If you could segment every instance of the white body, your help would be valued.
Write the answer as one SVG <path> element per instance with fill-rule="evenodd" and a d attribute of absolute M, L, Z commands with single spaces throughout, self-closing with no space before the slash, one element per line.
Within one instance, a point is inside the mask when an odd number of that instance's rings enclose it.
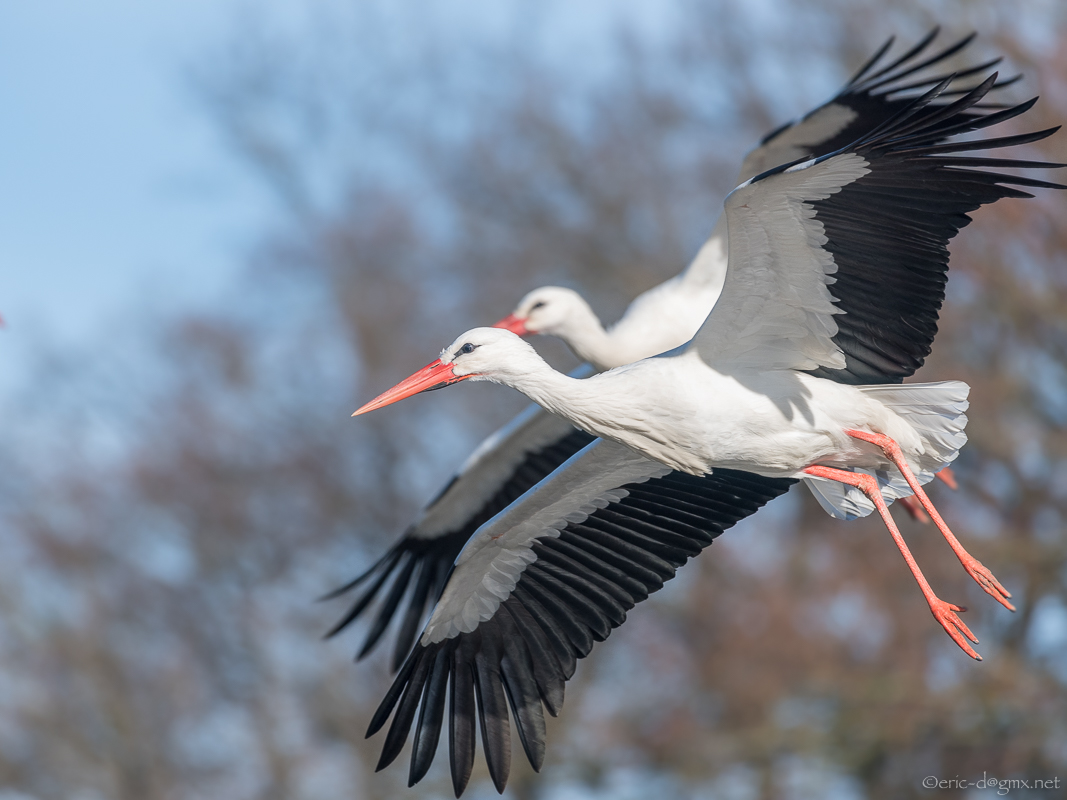
<path fill-rule="evenodd" d="M 748 371 L 726 376 L 705 364 L 694 347 L 630 364 L 580 381 L 544 368 L 536 371 L 529 367 L 505 381 L 545 408 L 593 434 L 626 446 L 673 469 L 699 475 L 718 467 L 739 469 L 771 477 L 804 478 L 803 469 L 817 463 L 845 468 L 892 469 L 892 465 L 878 447 L 851 438 L 843 432 L 849 428 L 886 434 L 898 442 L 916 471 L 926 473 L 936 464 L 943 466 L 954 454 L 933 452 L 912 420 L 913 409 L 894 408 L 883 401 L 904 392 L 920 397 L 930 391 L 934 406 L 944 403 L 941 393 L 966 396 L 965 385 L 957 382 L 924 385 L 860 387 L 837 383 L 790 370 Z"/>

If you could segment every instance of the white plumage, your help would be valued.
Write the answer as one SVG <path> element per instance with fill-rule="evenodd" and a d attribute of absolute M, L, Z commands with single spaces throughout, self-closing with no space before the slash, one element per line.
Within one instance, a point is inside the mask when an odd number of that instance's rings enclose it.
<path fill-rule="evenodd" d="M 476 719 L 480 720 L 490 774 L 502 792 L 509 771 L 508 706 L 512 709 L 521 742 L 535 770 L 544 756 L 544 710 L 557 714 L 576 661 L 625 620 L 626 613 L 718 535 L 800 480 L 810 482 L 827 511 L 846 518 L 878 510 L 940 625 L 967 654 L 980 658 L 966 640 L 978 642 L 950 604 L 935 596 L 887 511 L 887 501 L 913 491 L 969 573 L 985 591 L 1010 609 L 1009 593 L 956 539 L 921 488 L 965 443 L 967 385 L 958 382 L 900 385 L 929 354 L 944 293 L 949 241 L 969 220 L 968 212 L 1004 197 L 1028 197 L 1019 187 L 1067 188 L 1041 180 L 975 169 L 1013 166 L 1022 169 L 1062 166 L 951 154 L 1038 141 L 1056 129 L 980 142 L 944 144 L 945 137 L 986 127 L 1026 112 L 1034 101 L 987 114 L 973 109 L 996 83 L 995 74 L 953 103 L 931 105 L 950 77 L 846 148 L 803 163 L 769 170 L 736 189 L 726 201 L 729 249 L 726 279 L 717 305 L 690 341 L 666 352 L 580 380 L 556 373 L 513 331 L 477 327 L 455 340 L 439 359 L 355 412 L 361 414 L 423 391 L 465 380 L 489 380 L 517 388 L 546 409 L 598 438 L 482 526 L 464 547 L 432 617 L 369 725 L 370 736 L 393 716 L 378 769 L 399 755 L 420 707 L 412 754 L 411 782 L 424 776 L 437 746 L 448 696 L 452 774 L 458 796 L 473 766 Z"/>

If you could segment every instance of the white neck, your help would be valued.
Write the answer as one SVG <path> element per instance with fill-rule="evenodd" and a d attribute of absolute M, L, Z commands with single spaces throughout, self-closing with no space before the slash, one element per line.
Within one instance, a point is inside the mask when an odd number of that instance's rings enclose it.
<path fill-rule="evenodd" d="M 579 358 L 591 364 L 600 372 L 615 365 L 614 346 L 610 336 L 594 313 L 588 309 L 588 314 L 576 315 L 569 321 L 566 329 L 558 335 Z"/>
<path fill-rule="evenodd" d="M 602 371 L 660 353 L 685 343 L 694 335 L 710 311 L 724 284 L 728 260 L 728 249 L 726 219 L 723 215 L 691 264 L 678 276 L 644 293 L 633 301 L 622 317 L 611 329 L 606 331 L 593 311 L 586 305 L 569 316 L 565 327 L 545 332 L 558 336 L 581 358 Z"/>
<path fill-rule="evenodd" d="M 586 430 L 602 415 L 603 399 L 594 379 L 580 379 L 572 378 L 553 369 L 531 348 L 528 352 L 513 360 L 506 370 L 487 372 L 483 378 L 516 389 L 546 410 L 559 416 Z"/>
<path fill-rule="evenodd" d="M 551 412 L 573 421 L 575 409 L 581 406 L 591 397 L 582 380 L 575 379 L 556 371 L 542 361 L 538 370 L 529 370 L 520 375 L 511 376 L 505 381 L 500 381 L 523 393 L 534 402 Z"/>

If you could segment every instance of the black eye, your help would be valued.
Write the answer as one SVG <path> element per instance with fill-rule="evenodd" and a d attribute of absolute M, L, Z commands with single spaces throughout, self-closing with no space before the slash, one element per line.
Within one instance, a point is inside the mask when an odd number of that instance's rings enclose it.
<path fill-rule="evenodd" d="M 530 310 L 533 311 L 544 306 L 545 306 L 545 302 L 541 301 L 539 301 L 532 306 Z"/>
<path fill-rule="evenodd" d="M 476 346 L 470 343 L 466 343 L 457 351 L 457 355 L 463 355 L 472 353 L 476 347 Z"/>

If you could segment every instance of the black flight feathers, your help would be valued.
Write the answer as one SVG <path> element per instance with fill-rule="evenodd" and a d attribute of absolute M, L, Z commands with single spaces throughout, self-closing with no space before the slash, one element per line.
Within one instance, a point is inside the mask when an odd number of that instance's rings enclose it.
<path fill-rule="evenodd" d="M 811 203 L 828 239 L 824 247 L 833 256 L 836 268 L 829 290 L 843 313 L 834 316 L 840 331 L 832 338 L 845 354 L 846 368 L 811 370 L 812 375 L 850 384 L 898 383 L 915 372 L 930 352 L 947 281 L 948 242 L 971 221 L 968 212 L 1005 197 L 1032 197 L 1018 187 L 1067 188 L 1044 180 L 976 169 L 980 168 L 1051 169 L 1063 164 L 951 154 L 1000 148 L 1040 141 L 1059 128 L 979 141 L 945 142 L 945 137 L 980 130 L 1021 115 L 1034 105 L 1036 98 L 1011 107 L 974 113 L 980 101 L 996 84 L 996 72 L 951 103 L 933 105 L 953 79 L 950 75 L 854 143 L 814 160 L 815 165 L 845 153 L 856 153 L 868 162 L 869 173 L 844 186 L 841 191 Z M 787 163 L 753 178 L 753 183 L 766 180 L 794 166 Z"/>
<path fill-rule="evenodd" d="M 538 560 L 526 567 L 515 588 L 491 617 L 473 631 L 435 644 L 417 644 L 372 719 L 367 736 L 375 734 L 393 716 L 377 769 L 386 768 L 400 753 L 414 723 L 415 730 L 408 785 L 423 778 L 434 757 L 444 722 L 447 697 L 451 775 L 457 798 L 468 784 L 475 757 L 475 727 L 480 727 L 489 773 L 501 793 L 509 776 L 511 751 L 509 707 L 524 751 L 535 770 L 539 770 L 545 754 L 545 710 L 556 716 L 562 706 L 565 682 L 572 676 L 577 662 L 625 620 L 627 611 L 672 578 L 676 569 L 707 546 L 717 535 L 787 490 L 796 480 L 767 478 L 734 470 L 719 470 L 700 478 L 678 472 L 625 487 L 629 496 L 594 512 L 584 522 L 568 524 L 558 538 L 542 538 L 532 546 Z"/>
<path fill-rule="evenodd" d="M 356 660 L 362 659 L 375 648 L 407 595 L 407 608 L 403 611 L 392 660 L 393 670 L 398 669 L 409 652 L 428 610 L 439 598 L 455 560 L 468 540 L 479 527 L 552 472 L 573 455 L 596 438 L 575 428 L 567 434 L 538 450 L 528 453 L 524 459 L 503 482 L 488 502 L 457 529 L 439 537 L 427 539 L 408 533 L 363 574 L 325 596 L 324 600 L 341 596 L 369 581 L 369 585 L 337 624 L 326 634 L 327 638 L 334 636 L 366 612 L 376 598 L 385 592 Z M 432 503 L 431 507 L 451 489 L 451 482 Z"/>
<path fill-rule="evenodd" d="M 924 69 L 942 63 L 966 48 L 975 38 L 974 32 L 929 56 L 923 56 L 941 29 L 935 27 L 929 34 L 905 53 L 885 66 L 875 69 L 895 41 L 892 37 L 864 64 L 832 100 L 809 113 L 802 119 L 808 119 L 830 105 L 844 106 L 855 113 L 855 117 L 839 131 L 827 139 L 806 143 L 812 156 L 835 151 L 850 144 L 877 125 L 906 107 L 914 98 L 914 92 L 934 86 L 947 79 L 954 82 L 985 72 L 1003 59 L 995 58 L 950 74 L 945 73 L 903 81 Z M 790 122 L 767 134 L 759 143 L 765 146 L 797 123 Z M 942 98 L 964 93 L 970 90 L 953 86 L 940 94 Z M 993 88 L 1003 88 L 1016 82 L 1022 75 L 997 82 Z"/>

